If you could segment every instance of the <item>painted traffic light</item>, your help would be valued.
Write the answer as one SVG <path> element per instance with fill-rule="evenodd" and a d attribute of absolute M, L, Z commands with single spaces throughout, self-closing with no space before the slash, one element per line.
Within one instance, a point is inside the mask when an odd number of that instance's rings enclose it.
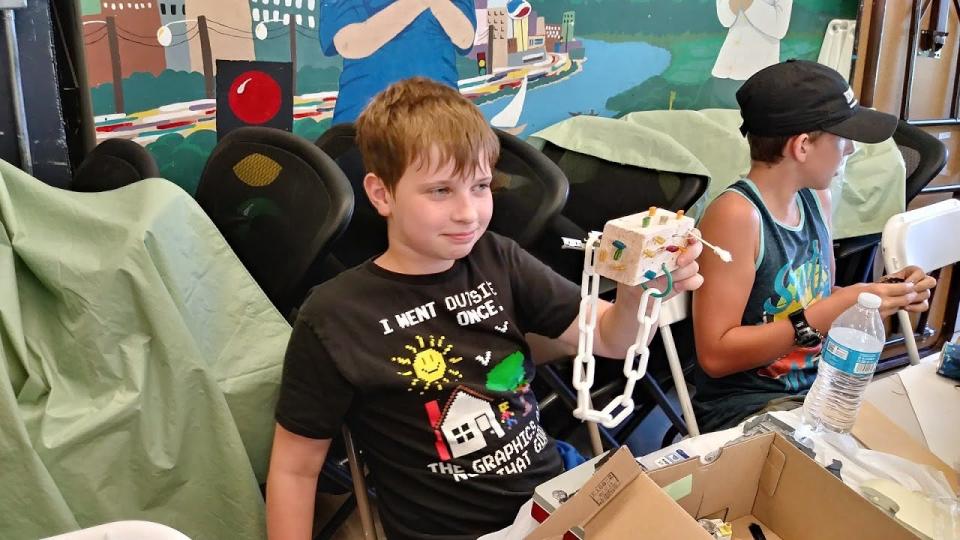
<path fill-rule="evenodd" d="M 292 66 L 290 62 L 276 62 L 217 60 L 216 90 L 217 112 L 217 134 L 219 139 L 237 127 L 246 126 L 263 126 L 292 131 L 293 117 Z"/>

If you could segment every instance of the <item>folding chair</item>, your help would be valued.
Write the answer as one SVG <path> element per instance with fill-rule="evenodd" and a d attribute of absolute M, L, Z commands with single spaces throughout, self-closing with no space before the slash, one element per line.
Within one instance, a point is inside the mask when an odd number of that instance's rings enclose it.
<path fill-rule="evenodd" d="M 311 264 L 325 255 L 327 248 L 340 236 L 350 219 L 354 204 L 353 194 L 343 172 L 330 157 L 306 140 L 285 131 L 264 127 L 243 127 L 230 132 L 214 148 L 202 172 L 196 195 L 197 201 L 216 225 L 241 261 L 283 316 L 288 317 L 302 302 L 309 287 L 304 282 Z"/>
<path fill-rule="evenodd" d="M 916 265 L 928 273 L 960 261 L 960 240 L 955 233 L 960 230 L 960 200 L 950 199 L 935 204 L 895 215 L 888 220 L 883 230 L 881 243 L 885 267 L 888 272 L 897 272 L 907 266 Z M 920 358 L 913 327 L 908 313 L 901 309 L 897 314 L 910 359 L 910 364 L 919 364 Z"/>
<path fill-rule="evenodd" d="M 895 142 L 903 157 L 906 167 L 905 194 L 905 204 L 908 208 L 913 200 L 930 181 L 937 176 L 946 164 L 947 154 L 944 144 L 934 136 L 918 127 L 901 120 L 893 136 Z M 836 285 L 842 286 L 871 281 L 876 252 L 880 239 L 879 233 L 834 240 L 834 255 L 836 263 Z"/>
<path fill-rule="evenodd" d="M 674 297 L 661 305 L 659 329 L 670 369 L 689 435 L 696 436 L 700 434 L 686 383 L 682 365 L 677 350 L 672 331 L 671 325 L 687 318 L 689 314 L 691 297 L 690 293 L 686 292 Z"/>
<path fill-rule="evenodd" d="M 350 219 L 354 204 L 353 193 L 343 172 L 331 158 L 308 141 L 291 133 L 267 127 L 249 126 L 230 131 L 215 147 L 204 168 L 196 195 L 197 200 L 214 222 L 240 260 L 283 316 L 291 320 L 310 288 L 309 273 L 315 262 L 324 258 L 329 246 L 340 236 Z M 344 490 L 354 489 L 353 496 L 344 502 L 331 521 L 334 531 L 353 509 L 353 501 L 365 500 L 365 488 L 355 489 L 351 476 L 341 462 L 327 460 L 321 477 L 332 482 Z M 352 447 L 348 440 L 348 456 Z M 333 534 L 322 530 L 321 535 Z"/>

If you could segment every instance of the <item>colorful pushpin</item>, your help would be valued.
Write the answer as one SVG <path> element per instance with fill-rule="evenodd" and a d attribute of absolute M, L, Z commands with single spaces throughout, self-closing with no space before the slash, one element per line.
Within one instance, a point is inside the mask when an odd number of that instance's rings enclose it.
<path fill-rule="evenodd" d="M 655 215 L 657 207 L 653 206 L 650 206 L 648 212 L 649 217 L 653 217 Z"/>
<path fill-rule="evenodd" d="M 657 275 L 653 270 L 647 270 L 644 274 L 644 276 L 647 280 L 651 280 L 655 278 Z"/>
<path fill-rule="evenodd" d="M 615 249 L 613 256 L 613 260 L 619 260 L 623 254 L 623 250 L 628 246 L 619 240 L 615 240 L 611 243 Z"/>
<path fill-rule="evenodd" d="M 676 212 L 676 215 L 677 219 L 680 219 L 684 217 L 685 211 L 681 209 Z"/>
<path fill-rule="evenodd" d="M 666 239 L 664 237 L 660 236 L 655 236 L 653 239 L 656 244 L 661 245 L 665 243 L 666 243 Z"/>

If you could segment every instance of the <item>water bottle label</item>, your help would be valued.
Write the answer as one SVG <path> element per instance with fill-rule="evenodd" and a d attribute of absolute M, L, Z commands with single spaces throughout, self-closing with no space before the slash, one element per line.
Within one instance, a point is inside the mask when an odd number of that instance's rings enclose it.
<path fill-rule="evenodd" d="M 842 345 L 828 336 L 825 344 L 823 348 L 822 359 L 831 366 L 846 373 L 854 375 L 872 374 L 880 357 L 880 352 L 862 352 L 851 349 Z"/>

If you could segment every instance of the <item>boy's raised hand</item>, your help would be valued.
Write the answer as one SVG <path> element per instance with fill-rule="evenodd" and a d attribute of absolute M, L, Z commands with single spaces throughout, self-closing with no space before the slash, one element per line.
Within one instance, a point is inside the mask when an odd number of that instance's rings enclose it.
<path fill-rule="evenodd" d="M 936 279 L 924 273 L 922 269 L 916 266 L 908 266 L 901 270 L 883 277 L 878 284 L 873 284 L 878 286 L 889 285 L 906 285 L 907 294 L 913 292 L 913 300 L 902 308 L 909 312 L 923 312 L 929 308 L 929 299 L 931 295 L 931 289 L 936 286 Z M 880 306 L 883 314 L 884 304 Z M 882 300 L 885 298 L 880 294 Z M 889 292 L 898 292 L 894 290 Z"/>
<path fill-rule="evenodd" d="M 671 272 L 673 283 L 672 292 L 662 300 L 666 301 L 679 293 L 697 290 L 703 283 L 703 277 L 699 272 L 699 265 L 697 261 L 703 250 L 703 245 L 695 236 L 699 236 L 699 231 L 693 230 L 691 235 L 687 240 L 688 245 L 686 249 L 677 259 L 677 268 Z M 662 291 L 666 290 L 667 286 L 666 276 L 660 276 L 644 284 L 647 288 L 652 287 Z M 620 290 L 628 290 L 630 294 L 639 299 L 644 290 L 642 286 L 628 287 L 621 285 Z"/>
<path fill-rule="evenodd" d="M 704 280 L 703 276 L 699 273 L 699 265 L 697 261 L 703 250 L 703 245 L 697 238 L 689 237 L 687 241 L 688 245 L 687 249 L 677 259 L 678 268 L 671 273 L 674 281 L 674 292 L 676 293 L 696 290 L 702 286 Z M 693 230 L 696 236 L 700 235 L 699 231 Z M 665 278 L 657 278 L 664 279 L 663 287 L 666 287 Z"/>
<path fill-rule="evenodd" d="M 887 317 L 902 309 L 909 311 L 925 311 L 929 294 L 929 290 L 920 293 L 916 292 L 913 282 L 903 282 L 901 283 L 875 283 L 869 284 L 862 290 L 877 295 L 881 300 L 880 313 L 882 317 Z"/>

